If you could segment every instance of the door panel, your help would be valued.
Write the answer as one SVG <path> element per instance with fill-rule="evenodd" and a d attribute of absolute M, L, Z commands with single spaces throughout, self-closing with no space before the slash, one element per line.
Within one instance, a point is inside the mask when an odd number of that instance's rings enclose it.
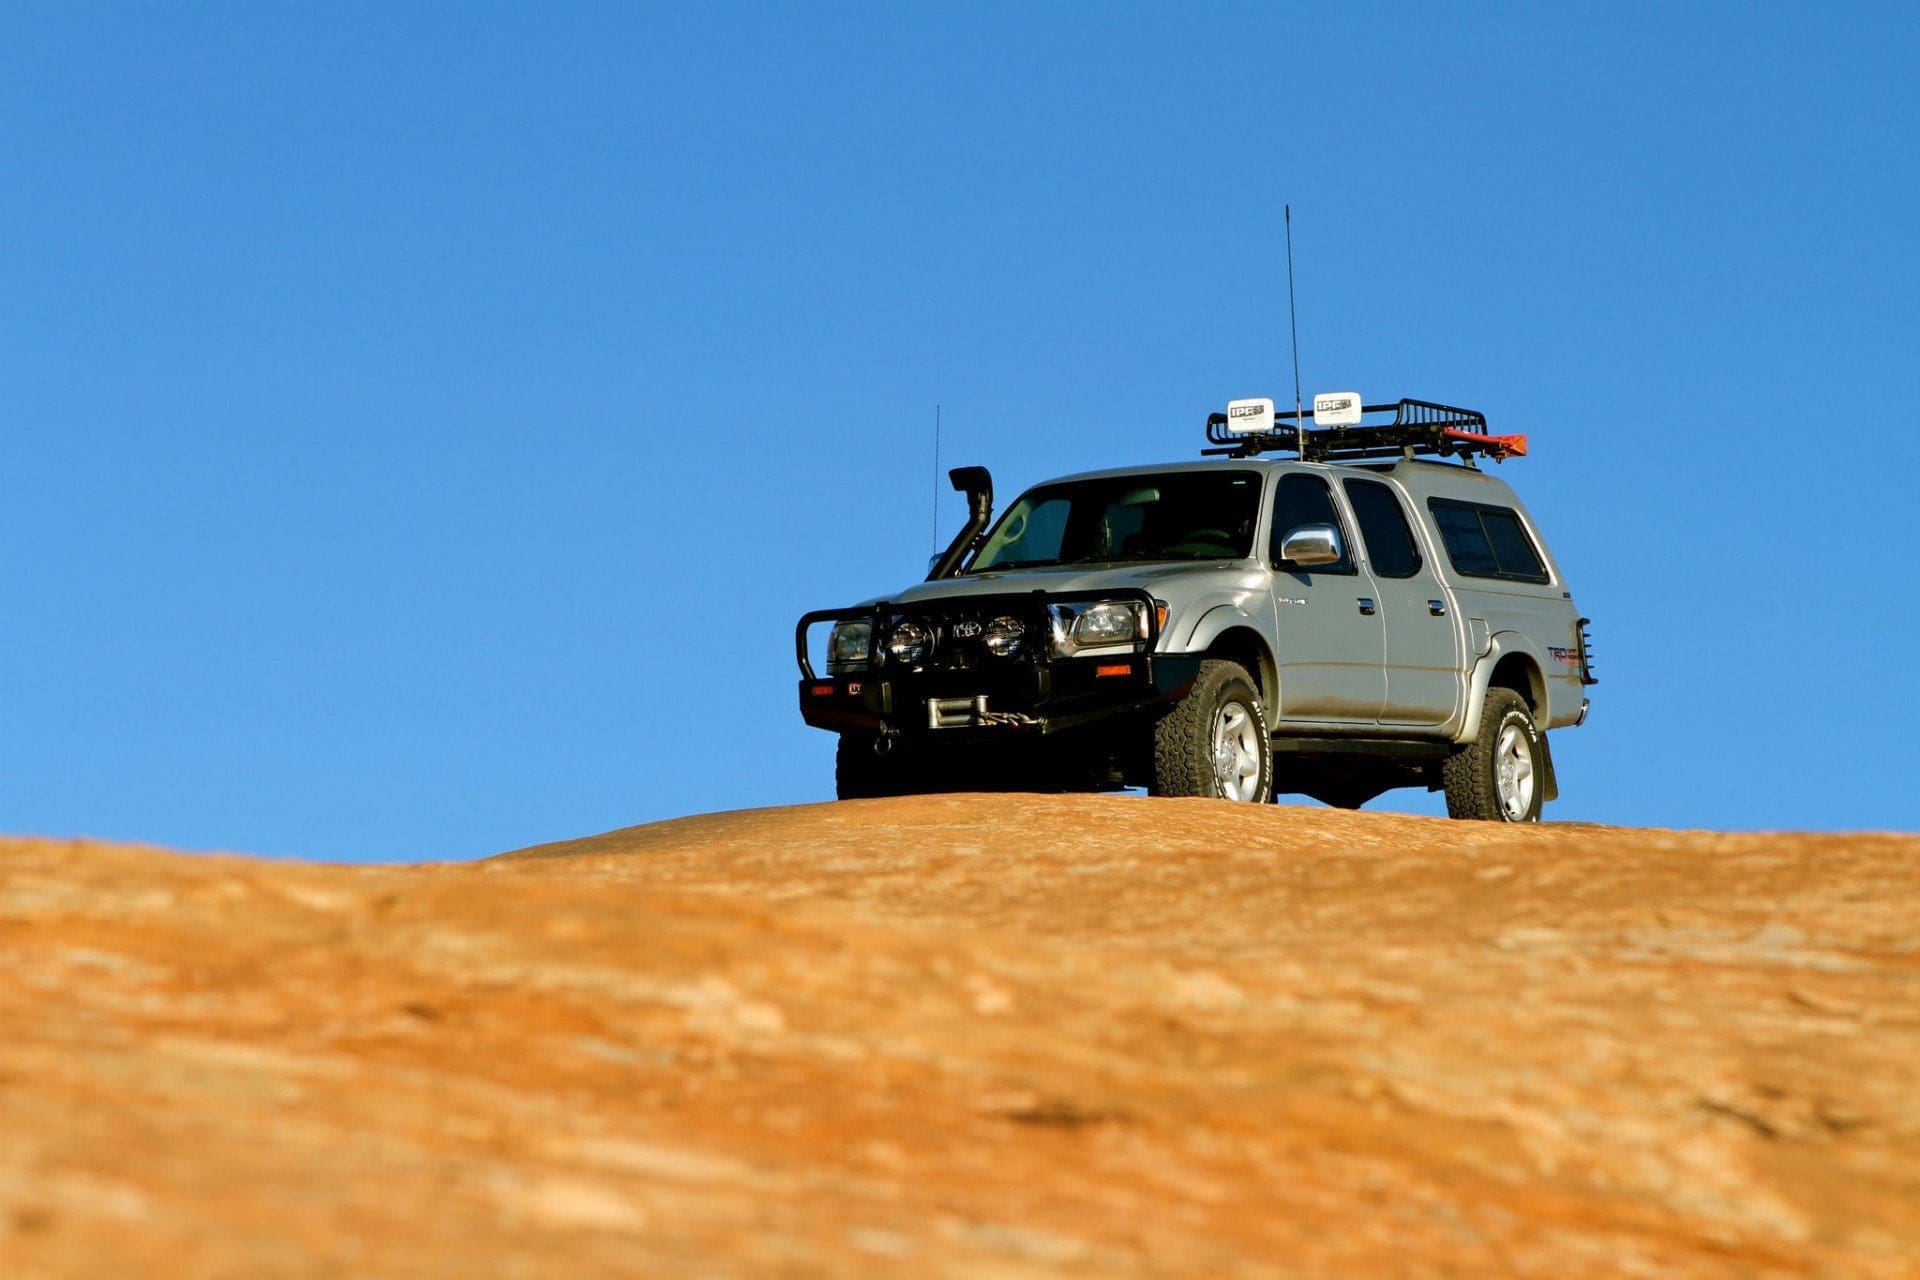
<path fill-rule="evenodd" d="M 1366 562 L 1374 576 L 1385 634 L 1386 697 L 1381 719 L 1385 724 L 1442 725 L 1454 717 L 1464 693 L 1461 626 L 1450 595 L 1412 533 L 1405 507 L 1391 487 L 1378 481 L 1349 478 L 1343 486 L 1358 523 Z"/>
<path fill-rule="evenodd" d="M 1375 723 L 1386 697 L 1383 618 L 1374 578 L 1355 561 L 1349 523 L 1341 516 L 1326 480 L 1307 472 L 1284 473 L 1275 487 L 1269 554 L 1271 564 L 1280 695 L 1280 721 Z M 1279 551 L 1288 532 L 1308 524 L 1332 524 L 1344 553 L 1339 563 L 1302 567 L 1281 561 Z"/>

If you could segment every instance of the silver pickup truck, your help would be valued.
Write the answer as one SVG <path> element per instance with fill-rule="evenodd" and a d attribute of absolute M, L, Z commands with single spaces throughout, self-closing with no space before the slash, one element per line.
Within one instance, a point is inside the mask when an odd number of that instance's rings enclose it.
<path fill-rule="evenodd" d="M 1453 817 L 1534 822 L 1558 790 L 1546 732 L 1584 722 L 1592 676 L 1586 625 L 1531 515 L 1507 485 L 1477 465 L 1525 453 L 1525 437 L 1487 435 L 1482 414 L 1417 400 L 1365 407 L 1353 395 L 1317 398 L 1313 411 L 1274 412 L 1270 401 L 1238 402 L 1208 419 L 1209 460 L 1085 473 L 1034 486 L 992 523 L 992 481 L 980 467 L 950 473 L 969 500 L 969 521 L 924 582 L 879 600 L 806 614 L 796 630 L 800 709 L 808 724 L 838 732 L 837 787 L 841 798 L 974 789 L 1120 789 L 1258 803 L 1292 792 L 1351 809 L 1397 786 L 1444 790 Z M 826 627 L 823 671 L 808 647 Z"/>

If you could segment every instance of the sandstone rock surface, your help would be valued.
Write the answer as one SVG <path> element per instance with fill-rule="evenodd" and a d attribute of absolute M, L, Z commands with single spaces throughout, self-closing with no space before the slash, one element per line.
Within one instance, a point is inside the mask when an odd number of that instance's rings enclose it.
<path fill-rule="evenodd" d="M 952 796 L 731 813 L 641 827 L 473 864 L 354 868 L 187 855 L 85 842 L 0 840 L 0 1277 L 951 1276 L 1920 1276 L 1920 837 L 1693 834 L 1563 825 L 1517 830 L 1388 815 L 1116 797 Z"/>

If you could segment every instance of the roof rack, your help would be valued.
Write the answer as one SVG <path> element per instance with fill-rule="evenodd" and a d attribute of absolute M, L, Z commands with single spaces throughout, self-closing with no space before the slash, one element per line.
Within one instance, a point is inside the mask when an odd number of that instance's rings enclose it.
<path fill-rule="evenodd" d="M 1296 453 L 1302 461 L 1316 462 L 1433 455 L 1444 457 L 1460 456 L 1471 464 L 1474 455 L 1491 456 L 1496 462 L 1528 453 L 1526 435 L 1487 435 L 1485 415 L 1475 410 L 1404 398 L 1394 404 L 1364 405 L 1361 415 L 1394 414 L 1391 422 L 1315 428 L 1306 425 L 1316 415 L 1313 409 L 1273 412 L 1274 431 L 1229 432 L 1227 413 L 1213 413 L 1207 418 L 1206 435 L 1212 446 L 1201 453 L 1245 458 L 1269 451 Z M 1282 431 L 1282 421 L 1296 424 Z"/>

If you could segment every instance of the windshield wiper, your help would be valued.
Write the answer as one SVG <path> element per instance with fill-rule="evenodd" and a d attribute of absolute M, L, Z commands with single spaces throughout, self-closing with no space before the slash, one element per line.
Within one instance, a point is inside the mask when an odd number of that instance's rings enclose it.
<path fill-rule="evenodd" d="M 963 572 L 967 574 L 986 573 L 1045 567 L 1061 567 L 1067 562 L 1056 560 L 1030 560 L 1028 561 L 1001 561 L 985 566 L 971 566 Z"/>

